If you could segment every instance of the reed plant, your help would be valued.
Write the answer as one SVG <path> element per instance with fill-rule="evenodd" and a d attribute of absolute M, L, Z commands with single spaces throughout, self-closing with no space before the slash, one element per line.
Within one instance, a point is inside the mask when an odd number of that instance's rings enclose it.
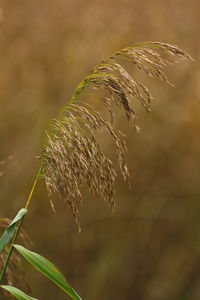
<path fill-rule="evenodd" d="M 52 194 L 57 193 L 60 199 L 66 203 L 73 215 L 80 233 L 81 227 L 79 218 L 81 202 L 85 199 L 81 188 L 86 185 L 90 192 L 108 203 L 113 212 L 115 207 L 115 185 L 117 172 L 113 162 L 103 150 L 97 137 L 98 133 L 107 132 L 113 141 L 119 167 L 125 182 L 129 185 L 129 172 L 126 159 L 126 153 L 127 149 L 125 135 L 115 124 L 115 116 L 113 110 L 114 105 L 118 106 L 124 113 L 130 125 L 138 131 L 137 117 L 133 107 L 136 100 L 149 113 L 151 109 L 152 94 L 147 87 L 128 72 L 124 65 L 128 62 L 150 77 L 156 78 L 167 83 L 171 84 L 164 72 L 165 67 L 186 59 L 192 59 L 190 56 L 175 46 L 158 42 L 147 42 L 128 47 L 116 52 L 95 67 L 91 71 L 80 83 L 72 95 L 71 99 L 62 109 L 59 117 L 52 121 L 46 132 L 46 139 L 40 157 L 40 167 L 24 207 L 17 214 L 13 221 L 5 219 L 0 219 L 0 225 L 4 232 L 0 240 L 0 265 L 1 269 L 0 278 L 1 287 L 18 299 L 34 299 L 12 285 L 16 283 L 16 272 L 20 275 L 21 263 L 20 255 L 53 282 L 74 300 L 82 299 L 67 282 L 63 275 L 50 261 L 38 254 L 29 250 L 30 244 L 27 244 L 27 236 L 21 228 L 24 219 L 29 209 L 38 180 L 44 179 L 53 209 Z M 105 116 L 92 106 L 80 100 L 80 95 L 89 89 L 96 89 L 105 91 L 99 99 L 110 117 Z M 16 241 L 24 243 L 24 247 L 16 244 Z M 17 276 L 18 280 L 22 277 Z"/>

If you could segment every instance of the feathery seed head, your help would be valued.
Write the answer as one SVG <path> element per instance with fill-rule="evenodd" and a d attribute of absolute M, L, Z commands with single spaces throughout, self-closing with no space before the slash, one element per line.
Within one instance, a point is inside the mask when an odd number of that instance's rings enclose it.
<path fill-rule="evenodd" d="M 104 154 L 100 145 L 97 140 L 96 133 L 101 130 L 106 130 L 111 136 L 114 142 L 121 172 L 125 180 L 128 181 L 129 173 L 125 157 L 126 145 L 123 133 L 115 129 L 113 123 L 113 119 L 112 104 L 115 103 L 122 108 L 129 122 L 138 128 L 135 122 L 135 113 L 131 104 L 137 99 L 144 109 L 149 113 L 151 102 L 153 98 L 148 88 L 141 83 L 135 80 L 120 63 L 116 61 L 117 58 L 130 61 L 136 65 L 138 69 L 144 72 L 150 77 L 154 77 L 169 83 L 163 69 L 172 63 L 180 61 L 184 59 L 191 59 L 191 57 L 177 47 L 168 44 L 155 42 L 148 42 L 125 48 L 115 53 L 95 67 L 79 85 L 73 94 L 70 103 L 66 107 L 60 119 L 56 120 L 52 123 L 53 133 L 48 136 L 48 140 L 44 148 L 42 155 L 43 172 L 48 191 L 50 195 L 54 192 L 58 193 L 60 198 L 64 200 L 70 208 L 74 216 L 80 231 L 79 214 L 79 203 L 81 203 L 83 198 L 81 191 L 81 187 L 86 184 L 91 193 L 99 195 L 102 199 L 109 203 L 110 207 L 114 210 L 115 204 L 114 199 L 116 172 L 110 159 Z M 108 97 L 102 97 L 101 99 L 110 115 L 110 121 L 105 120 L 95 109 L 86 104 L 77 103 L 77 98 L 87 87 L 98 88 L 104 88 L 108 93 Z"/>
<path fill-rule="evenodd" d="M 112 137 L 115 143 L 118 156 L 119 163 L 124 179 L 127 179 L 128 173 L 124 153 L 126 149 L 124 140 L 122 134 L 114 130 L 111 125 L 104 120 L 101 115 L 90 107 L 79 103 L 70 106 L 62 120 L 58 120 L 54 122 L 54 128 L 56 132 L 54 138 L 48 136 L 48 143 L 43 152 L 43 162 L 46 184 L 50 194 L 56 190 L 62 200 L 63 198 L 72 211 L 80 230 L 78 215 L 79 215 L 78 205 L 77 201 L 82 201 L 81 186 L 86 183 L 89 189 L 93 194 L 97 193 L 103 200 L 107 201 L 113 210 L 115 205 L 113 197 L 116 174 L 111 161 L 104 155 L 99 144 L 96 139 L 95 132 L 104 129 L 108 131 Z"/>

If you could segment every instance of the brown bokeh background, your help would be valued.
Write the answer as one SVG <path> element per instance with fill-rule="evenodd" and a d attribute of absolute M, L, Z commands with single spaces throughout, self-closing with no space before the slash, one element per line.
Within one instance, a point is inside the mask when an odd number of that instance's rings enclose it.
<path fill-rule="evenodd" d="M 52 213 L 43 181 L 39 183 L 24 226 L 34 243 L 34 250 L 49 258 L 58 265 L 72 285 L 85 300 L 121 300 L 166 300 L 195 300 L 200 299 L 200 178 L 199 172 L 200 150 L 200 78 L 199 60 L 200 48 L 200 5 L 198 0 L 185 0 L 149 1 L 145 0 L 103 1 L 50 0 L 38 1 L 22 0 L 14 1 L 0 0 L 0 118 L 1 122 L 0 139 L 0 216 L 12 218 L 24 204 L 40 163 L 36 157 L 39 153 L 45 136 L 44 131 L 53 117 L 57 116 L 60 109 L 69 99 L 76 86 L 98 62 L 120 48 L 142 41 L 162 41 L 174 44 L 187 51 L 195 58 L 196 62 L 186 62 L 169 68 L 168 75 L 176 85 L 176 89 L 148 78 L 147 83 L 155 96 L 150 117 L 139 108 L 138 115 L 141 132 L 138 136 L 127 124 L 126 120 L 120 115 L 118 123 L 126 133 L 129 148 L 128 157 L 131 175 L 132 191 L 128 190 L 120 176 L 118 180 L 116 190 L 117 207 L 114 216 L 109 210 L 106 204 L 86 194 L 86 200 L 81 210 L 82 235 L 78 234 L 73 218 L 65 205 L 56 198 L 55 203 L 57 214 Z M 28 277 L 31 283 L 33 296 L 40 299 L 59 300 L 68 298 L 57 287 L 41 276 L 25 263 Z M 104 146 L 112 156 L 110 141 L 103 139 Z"/>

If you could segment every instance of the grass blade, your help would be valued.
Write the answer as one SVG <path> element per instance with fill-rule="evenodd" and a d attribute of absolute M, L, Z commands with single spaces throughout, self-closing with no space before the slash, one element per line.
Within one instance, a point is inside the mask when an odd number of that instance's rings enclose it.
<path fill-rule="evenodd" d="M 7 285 L 3 285 L 0 287 L 6 290 L 12 294 L 13 296 L 19 300 L 38 300 L 38 299 L 30 297 L 20 290 L 12 286 Z"/>
<path fill-rule="evenodd" d="M 25 248 L 22 246 L 18 245 L 14 245 L 14 249 L 15 247 L 25 259 L 44 275 L 52 281 L 61 289 L 73 299 L 76 300 L 82 300 L 81 298 L 73 289 L 67 282 L 64 276 L 58 269 L 55 265 L 42 256 Z"/>
<path fill-rule="evenodd" d="M 6 247 L 12 239 L 14 235 L 16 228 L 17 223 L 20 221 L 27 212 L 27 210 L 23 208 L 17 214 L 11 223 L 4 232 L 0 239 L 0 254 L 4 251 Z"/>

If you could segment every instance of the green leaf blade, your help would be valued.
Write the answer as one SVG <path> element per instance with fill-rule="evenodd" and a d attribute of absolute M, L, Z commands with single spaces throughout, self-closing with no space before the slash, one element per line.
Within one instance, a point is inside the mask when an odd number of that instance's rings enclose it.
<path fill-rule="evenodd" d="M 72 299 L 77 300 L 82 300 L 81 298 L 75 291 L 67 282 L 64 276 L 55 265 L 48 260 L 42 256 L 25 248 L 22 246 L 18 245 L 14 245 L 14 246 L 27 261 L 31 264 L 39 271 L 48 278 L 52 281 L 61 289 L 71 297 Z"/>
<path fill-rule="evenodd" d="M 31 297 L 26 294 L 20 290 L 12 286 L 7 285 L 3 285 L 0 287 L 7 291 L 11 293 L 13 296 L 19 300 L 37 300 L 39 299 L 33 298 Z"/>
<path fill-rule="evenodd" d="M 17 224 L 24 216 L 27 212 L 27 210 L 23 208 L 17 214 L 11 223 L 4 232 L 0 239 L 0 254 L 4 251 L 7 246 L 12 239 L 15 233 Z"/>

